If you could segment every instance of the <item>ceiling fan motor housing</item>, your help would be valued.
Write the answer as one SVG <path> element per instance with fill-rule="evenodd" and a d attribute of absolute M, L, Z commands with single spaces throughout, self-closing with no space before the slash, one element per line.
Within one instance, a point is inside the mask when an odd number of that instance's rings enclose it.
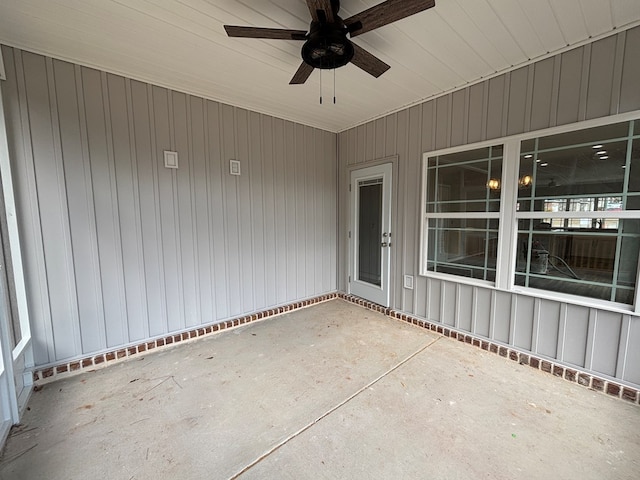
<path fill-rule="evenodd" d="M 302 48 L 302 57 L 305 62 L 315 68 L 324 69 L 333 69 L 341 67 L 350 62 L 354 55 L 354 48 L 347 36 L 347 30 L 342 22 L 340 21 L 336 23 L 330 23 L 312 22 L 308 38 Z"/>

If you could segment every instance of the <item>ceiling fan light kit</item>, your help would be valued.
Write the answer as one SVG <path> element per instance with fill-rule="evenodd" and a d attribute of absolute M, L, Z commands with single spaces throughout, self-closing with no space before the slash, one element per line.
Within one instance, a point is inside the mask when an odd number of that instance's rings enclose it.
<path fill-rule="evenodd" d="M 314 68 L 323 69 L 335 69 L 344 66 L 352 60 L 355 52 L 354 47 L 347 37 L 346 30 L 335 24 L 323 24 L 319 22 L 312 22 L 310 32 L 306 41 L 303 46 L 301 53 L 303 61 Z"/>
<path fill-rule="evenodd" d="M 291 79 L 290 84 L 304 84 L 314 69 L 334 69 L 344 66 L 350 62 L 376 78 L 388 70 L 390 66 L 349 39 L 436 6 L 434 0 L 388 0 L 344 20 L 338 14 L 340 7 L 340 0 L 306 0 L 312 18 L 309 31 L 245 26 L 224 26 L 229 37 L 237 37 L 304 41 L 301 52 L 303 62 Z"/>

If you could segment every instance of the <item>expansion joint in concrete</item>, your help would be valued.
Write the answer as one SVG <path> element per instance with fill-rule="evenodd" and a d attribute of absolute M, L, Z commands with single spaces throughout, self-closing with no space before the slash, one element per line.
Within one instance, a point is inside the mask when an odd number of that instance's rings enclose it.
<path fill-rule="evenodd" d="M 409 355 L 382 374 L 358 390 L 342 401 L 338 403 L 315 419 L 275 445 L 259 457 L 232 476 L 228 480 L 234 480 L 238 478 L 243 474 L 285 445 L 306 431 L 325 418 L 350 402 L 364 392 L 389 375 L 418 355 L 425 351 L 443 337 L 437 337 L 428 343 Z"/>

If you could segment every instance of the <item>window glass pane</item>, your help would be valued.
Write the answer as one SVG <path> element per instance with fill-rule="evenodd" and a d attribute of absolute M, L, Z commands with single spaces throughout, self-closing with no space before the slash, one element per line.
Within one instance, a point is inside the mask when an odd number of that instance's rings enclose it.
<path fill-rule="evenodd" d="M 427 179 L 427 212 L 468 212 L 499 211 L 502 170 L 502 146 L 495 146 L 428 158 Z"/>
<path fill-rule="evenodd" d="M 529 153 L 533 153 L 535 145 L 535 139 L 528 139 L 521 142 L 521 155 L 524 155 Z"/>
<path fill-rule="evenodd" d="M 633 303 L 640 242 L 640 220 L 607 219 L 594 221 L 593 219 L 551 219 L 552 225 L 532 219 L 521 219 L 518 223 L 518 249 L 515 282 L 519 285 L 629 304 Z M 564 223 L 563 227 L 553 225 L 555 221 Z"/>
<path fill-rule="evenodd" d="M 629 126 L 628 122 L 614 124 L 580 130 L 539 138 L 538 142 L 538 151 L 571 145 L 579 145 L 584 144 L 590 147 L 612 139 L 617 139 L 627 137 L 629 132 Z"/>
<path fill-rule="evenodd" d="M 482 162 L 482 164 L 475 163 L 462 166 L 440 167 L 438 174 L 440 200 L 446 201 L 467 200 L 483 200 L 487 197 L 488 166 L 486 162 Z"/>
<path fill-rule="evenodd" d="M 498 232 L 498 219 L 429 219 L 427 227 L 427 267 L 428 271 L 447 273 L 484 280 L 495 280 L 495 273 L 497 254 Z"/>
<path fill-rule="evenodd" d="M 640 120 L 635 120 L 634 123 L 634 135 L 640 135 Z"/>
<path fill-rule="evenodd" d="M 595 150 L 590 146 L 576 147 L 542 153 L 538 157 L 532 166 L 534 182 L 532 189 L 536 197 L 576 195 L 614 193 L 622 194 L 625 175 L 625 169 L 621 167 L 625 164 L 627 145 L 627 141 L 612 143 Z M 526 170 L 521 169 L 521 176 L 528 174 Z"/>
<path fill-rule="evenodd" d="M 357 279 L 374 285 L 381 286 L 381 261 L 382 217 L 382 206 L 383 190 L 382 179 L 371 181 L 360 182 L 359 186 L 358 225 L 358 264 Z"/>
<path fill-rule="evenodd" d="M 436 165 L 441 166 L 464 163 L 481 159 L 488 159 L 490 156 L 490 147 L 464 151 L 443 155 L 436 157 L 438 160 Z"/>
<path fill-rule="evenodd" d="M 626 206 L 626 210 L 640 210 L 640 195 L 631 195 L 627 197 Z"/>
<path fill-rule="evenodd" d="M 629 192 L 640 192 L 640 138 L 633 141 L 630 164 L 629 181 Z M 640 125 L 640 120 L 637 120 L 635 124 Z M 623 165 L 621 162 L 621 167 Z"/>

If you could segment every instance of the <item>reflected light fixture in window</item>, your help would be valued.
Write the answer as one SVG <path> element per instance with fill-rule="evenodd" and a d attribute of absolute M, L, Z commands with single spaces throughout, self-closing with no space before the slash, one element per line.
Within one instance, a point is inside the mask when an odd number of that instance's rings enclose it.
<path fill-rule="evenodd" d="M 533 180 L 531 176 L 529 175 L 523 175 L 519 180 L 519 185 L 521 188 L 525 188 L 531 186 Z"/>
<path fill-rule="evenodd" d="M 599 144 L 597 145 L 595 145 L 591 148 L 595 149 L 599 149 L 603 147 L 603 145 Z"/>
<path fill-rule="evenodd" d="M 498 179 L 492 178 L 488 180 L 487 184 L 487 188 L 491 189 L 492 190 L 498 190 L 500 187 L 500 182 Z"/>

